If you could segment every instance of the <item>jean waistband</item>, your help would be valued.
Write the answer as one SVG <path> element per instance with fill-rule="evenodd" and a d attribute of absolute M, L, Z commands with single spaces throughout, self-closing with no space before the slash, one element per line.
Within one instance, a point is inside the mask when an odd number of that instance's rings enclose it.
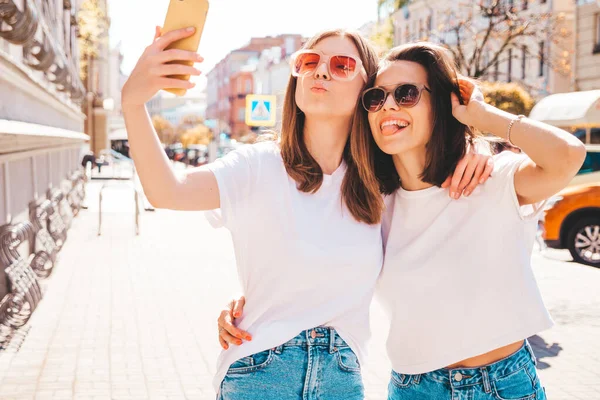
<path fill-rule="evenodd" d="M 507 357 L 485 366 L 472 368 L 443 368 L 421 375 L 425 375 L 439 382 L 444 383 L 456 388 L 467 386 L 483 384 L 485 386 L 496 380 L 511 374 L 519 370 L 528 364 L 536 364 L 536 358 L 530 345 L 526 339 L 522 346 L 518 351 Z M 420 375 L 415 375 L 413 379 L 420 380 Z"/>
<path fill-rule="evenodd" d="M 335 351 L 336 348 L 340 348 L 349 347 L 347 343 L 340 337 L 334 328 L 330 327 L 318 327 L 303 331 L 295 337 L 287 342 L 275 348 L 276 351 L 280 351 L 285 347 L 300 346 L 304 347 L 309 346 L 325 346 L 329 347 L 331 352 Z"/>

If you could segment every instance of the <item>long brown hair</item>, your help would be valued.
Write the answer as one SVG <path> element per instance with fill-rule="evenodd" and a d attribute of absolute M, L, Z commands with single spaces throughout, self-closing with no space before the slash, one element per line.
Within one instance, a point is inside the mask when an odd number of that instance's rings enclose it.
<path fill-rule="evenodd" d="M 370 128 L 358 95 L 351 125 L 349 138 L 343 152 L 343 159 L 347 167 L 342 186 L 342 198 L 348 209 L 356 220 L 370 224 L 380 223 L 383 207 L 383 203 L 377 180 L 374 173 L 374 149 L 369 146 Z M 287 87 L 283 108 L 281 132 L 281 151 L 286 170 L 290 177 L 296 181 L 298 190 L 309 193 L 315 193 L 322 186 L 324 172 L 308 150 L 304 141 L 304 128 L 305 116 L 296 103 L 295 96 L 297 84 L 297 78 L 291 75 Z M 350 39 L 356 47 L 368 76 L 377 75 L 378 59 L 375 49 L 358 33 L 339 29 L 320 32 L 306 42 L 303 48 L 310 49 L 327 37 L 340 36 Z"/>
<path fill-rule="evenodd" d="M 455 93 L 462 103 L 461 94 L 459 88 L 457 70 L 448 50 L 438 45 L 427 42 L 419 42 L 402 45 L 391 49 L 381 62 L 381 66 L 398 61 L 409 61 L 417 63 L 424 67 L 427 72 L 434 123 L 431 137 L 426 147 L 427 152 L 425 167 L 419 179 L 439 187 L 454 170 L 461 159 L 465 156 L 468 143 L 473 143 L 473 139 L 481 136 L 466 125 L 459 122 L 452 114 L 451 93 Z M 371 145 L 376 147 L 376 172 L 382 191 L 387 194 L 391 194 L 400 187 L 400 180 L 391 155 L 386 154 L 379 149 L 371 136 Z"/>

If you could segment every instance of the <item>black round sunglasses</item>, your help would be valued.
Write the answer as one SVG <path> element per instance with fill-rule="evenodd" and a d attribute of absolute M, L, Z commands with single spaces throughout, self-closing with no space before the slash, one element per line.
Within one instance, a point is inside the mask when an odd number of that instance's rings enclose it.
<path fill-rule="evenodd" d="M 420 99 L 422 91 L 426 90 L 431 93 L 431 90 L 422 84 L 403 83 L 398 85 L 389 91 L 383 87 L 373 87 L 363 92 L 362 97 L 362 102 L 363 106 L 367 112 L 378 112 L 383 106 L 389 94 L 393 94 L 393 99 L 399 107 L 409 108 L 417 105 Z"/>

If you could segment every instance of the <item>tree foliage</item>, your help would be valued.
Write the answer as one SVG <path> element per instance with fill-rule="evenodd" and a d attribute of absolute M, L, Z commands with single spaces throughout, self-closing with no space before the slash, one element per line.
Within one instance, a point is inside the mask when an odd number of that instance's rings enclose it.
<path fill-rule="evenodd" d="M 79 8 L 77 16 L 78 26 L 78 43 L 80 58 L 80 76 L 83 81 L 86 80 L 88 72 L 88 60 L 96 58 L 102 45 L 107 45 L 108 40 L 109 22 L 108 16 L 100 5 L 99 0 L 84 0 Z"/>
<path fill-rule="evenodd" d="M 201 124 L 194 127 L 188 130 L 180 136 L 180 141 L 185 149 L 191 145 L 201 144 L 199 145 L 208 145 L 213 139 L 213 135 L 211 130 L 207 127 Z"/>
<path fill-rule="evenodd" d="M 564 13 L 535 13 L 526 9 L 519 9 L 505 0 L 480 0 L 467 2 L 447 11 L 432 33 L 432 37 L 446 46 L 452 53 L 459 69 L 465 75 L 476 78 L 488 75 L 493 67 L 507 61 L 510 53 L 508 49 L 517 47 L 519 56 L 525 50 L 526 57 L 543 58 L 548 66 L 564 74 L 568 74 L 571 68 L 570 63 L 571 54 L 568 50 L 568 40 L 571 35 Z M 544 43 L 546 47 L 553 43 L 562 51 L 547 52 L 547 48 L 540 48 L 539 43 Z M 512 57 L 517 59 L 517 52 L 513 52 Z M 523 6 L 519 1 L 519 8 Z"/>
<path fill-rule="evenodd" d="M 155 130 L 161 142 L 170 144 L 175 141 L 175 130 L 173 125 L 166 119 L 159 115 L 154 115 L 152 118 L 152 122 Z"/>
<path fill-rule="evenodd" d="M 484 95 L 486 103 L 490 104 L 500 109 L 517 115 L 521 114 L 525 115 L 529 114 L 534 105 L 534 100 L 532 97 L 523 87 L 516 83 L 486 82 L 485 81 L 478 83 Z"/>

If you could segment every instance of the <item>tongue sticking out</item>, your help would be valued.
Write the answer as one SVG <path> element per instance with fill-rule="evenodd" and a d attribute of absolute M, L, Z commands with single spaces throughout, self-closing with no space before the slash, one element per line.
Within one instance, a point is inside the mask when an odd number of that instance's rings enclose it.
<path fill-rule="evenodd" d="M 382 134 L 385 136 L 392 135 L 396 133 L 402 129 L 404 129 L 397 125 L 396 124 L 392 125 L 388 125 L 383 127 L 382 130 Z"/>

